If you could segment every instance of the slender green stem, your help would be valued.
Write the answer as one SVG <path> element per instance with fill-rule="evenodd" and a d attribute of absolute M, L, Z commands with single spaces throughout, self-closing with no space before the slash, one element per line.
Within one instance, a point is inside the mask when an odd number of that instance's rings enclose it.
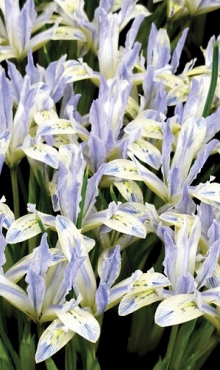
<path fill-rule="evenodd" d="M 23 176 L 21 170 L 20 166 L 19 165 L 17 169 L 18 173 L 18 179 L 20 187 L 24 202 L 24 204 L 27 204 L 28 195 L 27 193 L 26 184 L 25 184 Z"/>
<path fill-rule="evenodd" d="M 82 225 L 83 213 L 85 201 L 86 192 L 88 179 L 89 171 L 89 167 L 87 167 L 83 180 L 81 195 L 80 210 L 80 214 L 79 212 L 77 223 L 77 227 L 80 229 Z"/>
<path fill-rule="evenodd" d="M 171 330 L 169 341 L 167 348 L 167 349 L 166 353 L 165 358 L 168 359 L 169 364 L 172 357 L 173 351 L 175 345 L 178 332 L 179 328 L 179 325 L 174 325 Z"/>
<path fill-rule="evenodd" d="M 10 169 L 11 181 L 12 186 L 13 200 L 13 204 L 15 219 L 18 219 L 20 215 L 19 197 L 18 180 L 18 178 L 17 167 L 14 167 Z"/>
<path fill-rule="evenodd" d="M 215 92 L 218 78 L 218 60 L 219 48 L 217 40 L 214 45 L 213 51 L 213 55 L 212 70 L 211 80 L 208 93 L 206 102 L 204 108 L 202 116 L 205 118 L 206 117 L 210 114 L 211 107 Z"/>

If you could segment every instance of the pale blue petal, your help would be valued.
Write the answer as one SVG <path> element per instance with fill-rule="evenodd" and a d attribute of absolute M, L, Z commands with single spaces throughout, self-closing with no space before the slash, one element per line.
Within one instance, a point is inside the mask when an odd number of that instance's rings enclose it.
<path fill-rule="evenodd" d="M 182 34 L 179 40 L 178 41 L 176 48 L 174 50 L 171 60 L 171 64 L 173 68 L 173 71 L 171 72 L 175 73 L 179 65 L 179 62 L 182 51 L 185 44 L 186 39 L 189 29 L 190 28 L 186 28 L 182 33 Z"/>
<path fill-rule="evenodd" d="M 97 316 L 105 311 L 106 308 L 109 300 L 109 296 L 110 294 L 106 284 L 105 283 L 101 283 L 98 288 L 96 292 L 95 300 L 96 302 L 96 316 Z"/>
<path fill-rule="evenodd" d="M 103 252 L 99 258 L 98 267 L 98 271 L 100 278 L 101 284 L 105 283 L 109 289 L 117 278 L 120 272 L 121 262 L 120 246 L 116 246 L 115 248 L 110 248 Z"/>
<path fill-rule="evenodd" d="M 190 273 L 186 273 L 188 274 L 183 275 L 178 278 L 176 282 L 175 289 L 176 294 L 187 294 L 191 293 L 195 291 L 196 285 L 195 281 L 193 277 Z"/>
<path fill-rule="evenodd" d="M 209 249 L 209 250 L 204 262 L 203 261 L 202 266 L 197 275 L 196 280 L 198 284 L 198 288 L 199 288 L 203 287 L 206 283 L 207 278 L 211 278 L 214 273 L 218 260 L 220 253 L 220 245 L 219 240 L 218 240 L 213 243 Z"/>
<path fill-rule="evenodd" d="M 70 310 L 69 312 L 63 313 L 58 314 L 58 317 L 67 328 L 77 333 L 89 341 L 93 342 L 97 341 L 100 335 L 100 327 L 98 322 L 92 315 L 92 314 L 78 307 L 74 307 L 76 308 Z"/>
<path fill-rule="evenodd" d="M 58 319 L 56 319 L 48 326 L 41 336 L 39 340 L 35 357 L 36 363 L 38 363 L 44 361 L 49 358 L 57 352 L 63 347 L 71 340 L 75 333 L 71 330 L 70 330 Z"/>
<path fill-rule="evenodd" d="M 195 302 L 194 295 L 192 294 L 178 294 L 180 295 L 175 295 L 168 298 L 161 302 L 158 307 L 155 314 L 155 320 L 156 324 L 162 327 L 172 326 L 186 322 L 194 319 L 199 317 L 203 315 L 203 312 L 200 310 Z"/>

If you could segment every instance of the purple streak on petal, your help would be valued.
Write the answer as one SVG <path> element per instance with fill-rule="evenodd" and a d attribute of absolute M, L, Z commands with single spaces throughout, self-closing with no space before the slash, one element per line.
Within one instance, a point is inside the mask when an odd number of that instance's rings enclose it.
<path fill-rule="evenodd" d="M 208 231 L 209 245 L 212 245 L 215 241 L 220 240 L 220 226 L 219 222 L 218 222 L 215 220 L 213 220 L 213 222 Z"/>
<path fill-rule="evenodd" d="M 144 96 L 146 101 L 145 106 L 146 109 L 150 109 L 158 111 L 159 113 L 163 113 L 166 114 L 167 110 L 166 97 L 166 93 L 162 82 L 154 81 L 155 75 L 155 69 L 153 66 L 149 66 L 145 75 L 143 83 Z"/>
<path fill-rule="evenodd" d="M 8 74 L 10 78 L 11 82 L 10 83 L 11 91 L 13 99 L 17 106 L 19 104 L 20 98 L 21 88 L 23 84 L 23 80 L 22 76 L 18 70 L 16 68 L 14 64 L 8 61 L 7 62 L 8 70 Z"/>
<path fill-rule="evenodd" d="M 188 294 L 192 293 L 195 289 L 196 287 L 195 282 L 193 276 L 189 273 L 186 274 L 181 276 L 177 279 L 175 289 L 176 294 Z"/>
<path fill-rule="evenodd" d="M 198 284 L 198 289 L 202 287 L 206 284 L 206 279 L 211 278 L 215 271 L 220 253 L 220 240 L 218 240 L 213 243 L 209 249 L 208 253 L 202 265 L 202 268 L 200 269 L 196 278 L 196 280 Z"/>
<path fill-rule="evenodd" d="M 134 20 L 131 27 L 130 28 L 126 36 L 125 47 L 126 50 L 131 50 L 133 46 L 138 32 L 141 25 L 141 24 L 145 18 L 144 14 L 137 16 Z"/>
<path fill-rule="evenodd" d="M 175 210 L 179 213 L 184 214 L 188 214 L 190 215 L 195 214 L 196 209 L 196 205 L 189 195 L 187 182 L 185 183 L 183 187 L 183 190 L 181 198 L 177 204 L 176 203 Z"/>
<path fill-rule="evenodd" d="M 120 246 L 115 246 L 117 247 L 106 250 L 100 258 L 102 259 L 102 265 L 101 269 L 100 274 L 101 283 L 106 283 L 107 287 L 109 288 L 112 286 L 119 274 L 120 270 L 121 263 Z"/>
<path fill-rule="evenodd" d="M 63 93 L 67 83 L 63 77 L 64 67 L 64 63 L 66 59 L 66 55 L 63 55 L 58 61 L 52 62 L 50 63 L 45 72 L 45 78 L 46 82 L 49 86 L 50 90 L 50 94 L 54 101 L 56 103 L 60 100 L 63 95 Z"/>
<path fill-rule="evenodd" d="M 79 114 L 76 110 L 81 95 L 79 94 L 74 95 L 73 89 L 71 84 L 67 84 L 69 85 L 66 85 L 63 93 L 61 109 L 60 110 L 60 118 L 71 120 L 72 117 L 78 121 L 79 122 L 81 122 L 81 119 L 79 118 Z"/>
<path fill-rule="evenodd" d="M 216 111 L 213 114 L 209 115 L 206 119 L 207 130 L 205 139 L 207 143 L 212 137 L 213 139 L 214 135 L 220 131 L 220 125 L 219 127 L 220 117 L 220 107 L 218 107 Z"/>
<path fill-rule="evenodd" d="M 147 55 L 147 65 L 148 67 L 152 65 L 153 61 L 153 53 L 156 42 L 156 38 L 158 33 L 158 31 L 154 23 L 152 23 L 150 32 L 148 40 Z"/>
<path fill-rule="evenodd" d="M 164 233 L 165 251 L 165 258 L 163 262 L 164 270 L 165 275 L 166 275 L 173 285 L 174 284 L 176 283 L 175 278 L 175 269 L 178 252 L 177 248 L 169 234 L 166 232 Z"/>
<path fill-rule="evenodd" d="M 197 176 L 201 171 L 205 163 L 209 157 L 212 151 L 215 147 L 219 141 L 215 139 L 214 139 L 208 143 L 203 149 L 198 152 L 197 157 L 195 161 L 190 169 L 190 171 L 187 177 L 186 182 L 189 184 L 193 183 L 192 182 Z"/>
<path fill-rule="evenodd" d="M 96 310 L 96 315 L 98 315 L 104 312 L 108 303 L 110 294 L 106 284 L 105 283 L 101 283 L 97 289 L 95 298 L 96 302 L 97 312 Z"/>
<path fill-rule="evenodd" d="M 10 89 L 10 85 L 8 80 L 5 75 L 5 71 L 2 69 L 0 69 L 0 126 L 0 134 L 5 133 L 3 132 L 7 129 L 11 130 L 12 128 L 12 109 L 13 105 L 12 96 Z"/>
<path fill-rule="evenodd" d="M 97 172 L 98 168 L 105 162 L 106 156 L 106 146 L 102 139 L 96 136 L 91 133 L 89 139 L 88 143 L 89 151 L 89 161 L 91 162 L 93 169 L 94 172 Z"/>
<path fill-rule="evenodd" d="M 81 199 L 81 192 L 85 166 L 86 164 L 82 152 L 82 147 L 71 144 L 64 147 L 65 152 L 64 155 L 68 156 L 68 163 L 64 163 L 60 162 L 58 172 L 58 194 L 61 211 L 62 215 L 69 218 L 75 224 L 80 210 L 79 204 Z"/>
<path fill-rule="evenodd" d="M 182 179 L 180 169 L 178 166 L 175 166 L 170 170 L 168 183 L 169 183 L 170 196 L 172 197 L 175 195 L 180 193 Z"/>
<path fill-rule="evenodd" d="M 27 64 L 25 70 L 30 79 L 32 85 L 33 84 L 41 81 L 40 71 L 39 70 L 34 64 L 33 55 L 31 50 L 29 50 L 28 53 L 28 57 Z"/>
<path fill-rule="evenodd" d="M 44 279 L 36 273 L 33 269 L 29 269 L 27 274 L 25 280 L 28 285 L 27 290 L 28 296 L 37 314 L 40 315 L 44 297 L 45 295 L 46 288 Z"/>
<path fill-rule="evenodd" d="M 215 217 L 215 215 L 213 207 L 211 205 L 201 202 L 198 210 L 198 214 L 201 221 L 202 229 L 202 234 L 205 239 L 208 243 L 208 232 L 212 224 Z"/>
<path fill-rule="evenodd" d="M 88 180 L 87 185 L 85 200 L 84 207 L 84 217 L 87 217 L 95 203 L 96 199 L 96 198 L 98 195 L 98 186 L 106 166 L 103 164 L 104 165 L 100 166 L 96 173 Z"/>
<path fill-rule="evenodd" d="M 173 71 L 171 72 L 175 73 L 179 65 L 179 62 L 182 51 L 185 44 L 186 39 L 189 29 L 190 28 L 185 28 L 181 36 L 173 53 L 171 60 L 171 64 L 173 68 Z"/>

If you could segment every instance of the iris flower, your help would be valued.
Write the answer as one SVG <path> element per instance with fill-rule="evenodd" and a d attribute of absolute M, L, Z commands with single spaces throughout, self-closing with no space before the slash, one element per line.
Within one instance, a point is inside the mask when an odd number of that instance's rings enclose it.
<path fill-rule="evenodd" d="M 4 21 L 0 20 L 1 29 L 0 40 L 0 62 L 6 59 L 15 58 L 21 61 L 27 54 L 29 49 L 36 50 L 40 48 L 45 44 L 52 39 L 55 34 L 57 25 L 56 24 L 48 29 L 40 32 L 32 36 L 35 33 L 40 29 L 44 27 L 46 23 L 51 23 L 50 18 L 55 8 L 55 4 L 51 3 L 46 6 L 42 13 L 38 16 L 35 9 L 34 0 L 27 0 L 21 10 L 19 4 L 19 0 L 4 0 L 1 5 L 1 9 L 3 13 Z"/>

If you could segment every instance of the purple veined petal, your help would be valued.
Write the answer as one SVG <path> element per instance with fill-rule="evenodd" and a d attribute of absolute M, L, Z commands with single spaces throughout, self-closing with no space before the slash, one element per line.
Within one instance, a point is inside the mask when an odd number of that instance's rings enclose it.
<path fill-rule="evenodd" d="M 215 182 L 211 183 L 207 182 L 209 183 L 201 184 L 189 193 L 193 196 L 203 202 L 210 205 L 215 207 L 220 208 L 220 184 Z"/>
<path fill-rule="evenodd" d="M 45 31 L 43 31 L 37 34 L 30 39 L 26 46 L 26 50 L 27 50 L 31 49 L 33 52 L 39 49 L 40 48 L 52 39 L 55 34 L 57 26 L 57 24 L 56 24 L 49 29 Z"/>
<path fill-rule="evenodd" d="M 118 244 L 115 248 L 111 248 L 104 251 L 99 258 L 98 263 L 98 273 L 100 277 L 100 280 L 103 285 L 104 282 L 109 289 L 113 284 L 117 278 L 120 272 L 121 262 L 120 247 Z"/>
<path fill-rule="evenodd" d="M 32 262 L 36 260 L 37 256 L 37 251 L 39 247 L 37 247 L 33 252 L 23 258 L 18 262 L 15 264 L 10 268 L 9 268 L 5 274 L 5 276 L 16 283 L 17 282 L 26 274 Z M 58 264 L 62 262 L 66 261 L 66 258 L 60 249 L 56 248 L 51 248 L 50 251 L 51 256 L 52 260 L 50 263 L 51 266 Z"/>
<path fill-rule="evenodd" d="M 136 217 L 132 215 L 122 211 L 117 210 L 109 220 L 103 222 L 103 224 L 111 228 L 111 229 L 119 231 L 119 232 L 135 236 L 141 238 L 145 238 L 146 236 L 146 231 L 145 227 L 141 221 Z"/>
<path fill-rule="evenodd" d="M 179 294 L 170 297 L 161 302 L 158 307 L 155 314 L 155 320 L 156 324 L 162 327 L 172 326 L 175 325 L 190 321 L 203 315 L 204 313 L 200 310 L 195 302 L 194 294 Z"/>
<path fill-rule="evenodd" d="M 0 140 L 2 140 L 6 141 L 7 137 L 11 136 L 12 124 L 12 116 L 13 100 L 13 96 L 10 88 L 10 84 L 8 79 L 6 77 L 5 72 L 2 67 L 0 71 L 0 87 L 1 85 L 0 94 L 0 119 L 2 123 L 1 122 Z"/>
<path fill-rule="evenodd" d="M 54 109 L 49 109 L 51 110 L 45 110 L 37 111 L 34 115 L 34 119 L 37 125 L 40 126 L 46 121 L 53 122 L 51 121 L 59 120 L 59 118 L 57 114 Z"/>
<path fill-rule="evenodd" d="M 155 139 L 163 139 L 162 128 L 162 123 L 156 121 L 152 119 L 147 118 L 146 119 L 144 114 L 139 114 L 136 118 L 127 125 L 124 130 L 128 135 L 133 135 L 136 130 L 140 130 L 142 138 L 143 137 Z"/>
<path fill-rule="evenodd" d="M 33 159 L 37 160 L 46 164 L 53 168 L 58 169 L 59 159 L 59 155 L 56 149 L 46 144 L 42 143 L 36 143 L 31 147 L 27 148 L 23 148 L 23 150 L 27 156 L 31 157 Z"/>
<path fill-rule="evenodd" d="M 46 290 L 46 286 L 44 278 L 37 273 L 36 273 L 32 267 L 32 265 L 30 265 L 30 267 L 27 273 L 25 280 L 28 285 L 27 289 L 28 297 L 35 311 L 38 318 L 40 317 L 42 305 Z"/>
<path fill-rule="evenodd" d="M 51 17 L 53 13 L 56 9 L 56 4 L 54 3 L 47 3 L 49 4 L 45 4 L 45 5 L 42 12 L 37 16 L 33 25 L 32 33 L 34 33 L 40 29 L 40 28 L 44 27 L 46 23 L 52 23 L 51 21 Z"/>
<path fill-rule="evenodd" d="M 20 96 L 21 91 L 20 90 L 23 83 L 23 79 L 21 74 L 16 68 L 14 64 L 8 61 L 7 62 L 8 70 L 8 74 L 10 78 L 11 82 L 11 88 L 13 99 L 13 100 L 17 105 L 19 104 Z"/>
<path fill-rule="evenodd" d="M 202 168 L 216 146 L 218 142 L 219 141 L 215 139 L 213 140 L 212 140 L 207 144 L 205 146 L 202 150 L 199 151 L 197 157 L 195 161 L 190 169 L 189 173 L 186 179 L 187 184 L 191 184 L 193 180 L 197 177 L 197 175 L 201 172 Z"/>
<path fill-rule="evenodd" d="M 103 143 L 103 140 L 97 136 L 96 136 L 91 133 L 88 143 L 89 159 L 90 163 L 91 161 L 92 168 L 94 173 L 97 172 L 101 165 L 105 162 L 107 153 L 106 152 L 106 145 L 104 141 Z"/>
<path fill-rule="evenodd" d="M 9 228 L 7 233 L 6 236 L 7 243 L 12 244 L 20 242 L 28 239 L 41 233 L 41 230 L 35 215 L 31 214 L 27 214 L 18 219 L 14 222 L 12 224 Z"/>
<path fill-rule="evenodd" d="M 127 293 L 130 292 L 135 281 L 139 278 L 142 273 L 142 271 L 138 270 L 136 270 L 130 277 L 123 280 L 119 283 L 112 287 L 109 291 L 110 292 L 108 306 L 107 304 L 106 310 L 107 310 L 114 306 L 118 304 L 123 296 Z"/>
<path fill-rule="evenodd" d="M 128 180 L 126 181 L 114 181 L 114 186 L 118 189 L 120 193 L 127 202 L 133 202 L 144 203 L 143 196 L 142 192 L 140 188 L 136 182 L 132 180 Z"/>
<path fill-rule="evenodd" d="M 172 226 L 174 225 L 180 227 L 184 224 L 185 217 L 187 217 L 187 219 L 189 226 L 192 226 L 195 218 L 192 216 L 187 214 L 187 215 L 171 211 L 168 211 L 163 213 L 159 216 L 161 220 L 163 220 L 167 225 Z"/>
<path fill-rule="evenodd" d="M 162 299 L 162 297 L 159 293 L 159 288 L 158 291 L 155 289 L 147 289 L 143 292 L 144 291 L 137 293 L 129 293 L 124 296 L 121 301 L 119 305 L 119 316 L 124 316 L 136 311 L 141 308 L 145 306 L 149 305 Z"/>
<path fill-rule="evenodd" d="M 93 269 L 90 261 L 88 255 L 88 251 L 95 245 L 95 241 L 87 237 L 84 237 L 80 232 L 70 220 L 62 216 L 56 216 L 56 226 L 61 247 L 68 260 L 70 261 L 74 258 L 85 257 L 85 261 L 81 265 L 79 269 L 77 274 L 75 286 L 75 290 L 81 294 L 83 298 L 81 304 L 83 305 L 92 307 L 94 303 L 95 294 L 96 290 L 96 281 Z"/>
<path fill-rule="evenodd" d="M 109 290 L 106 284 L 104 283 L 100 283 L 97 289 L 95 297 L 96 307 L 95 317 L 96 316 L 97 316 L 104 312 L 107 306 L 109 299 L 109 294 L 110 296 Z"/>
<path fill-rule="evenodd" d="M 76 333 L 71 330 L 69 330 L 58 318 L 51 323 L 43 333 L 40 338 L 38 344 L 36 353 L 35 357 L 36 363 L 38 363 L 44 361 L 49 358 L 57 352 L 69 342 L 75 334 Z"/>
<path fill-rule="evenodd" d="M 135 281 L 132 287 L 131 292 L 132 293 L 139 293 L 143 292 L 147 289 L 157 289 L 163 287 L 165 287 L 171 285 L 169 279 L 165 276 L 163 274 L 159 273 L 150 270 L 146 273 L 144 273 L 139 276 Z"/>
<path fill-rule="evenodd" d="M 208 233 L 209 245 L 211 245 L 216 241 L 220 240 L 220 226 L 219 222 L 214 219 L 213 221 L 212 219 L 212 223 L 208 230 Z"/>
<path fill-rule="evenodd" d="M 133 0 L 129 0 L 125 2 L 122 2 L 121 10 L 118 15 L 119 19 L 120 32 L 132 19 L 136 19 L 138 16 L 143 15 L 146 17 L 150 16 L 151 14 L 145 6 L 141 4 L 136 4 Z"/>
<path fill-rule="evenodd" d="M 98 339 L 100 335 L 100 327 L 98 322 L 91 313 L 88 312 L 78 307 L 75 307 L 75 308 L 68 311 L 69 312 L 57 314 L 59 316 L 58 317 L 67 328 L 77 333 L 83 337 L 84 338 L 91 342 L 96 342 Z"/>
<path fill-rule="evenodd" d="M 175 293 L 178 294 L 189 294 L 195 291 L 197 285 L 192 274 L 188 273 L 184 274 L 186 275 L 182 275 L 177 278 L 175 286 Z"/>
<path fill-rule="evenodd" d="M 161 165 L 161 154 L 159 150 L 154 145 L 147 141 L 140 138 L 132 143 L 128 145 L 128 149 L 139 159 L 143 162 L 147 164 L 156 169 L 159 169 Z"/>
<path fill-rule="evenodd" d="M 85 199 L 84 207 L 84 211 L 83 213 L 85 218 L 91 211 L 96 201 L 96 197 L 98 196 L 98 191 L 99 191 L 98 187 L 105 169 L 106 164 L 102 164 L 104 165 L 101 165 L 91 178 L 88 179 L 86 192 Z"/>
<path fill-rule="evenodd" d="M 0 296 L 4 297 L 7 301 L 30 317 L 33 320 L 35 320 L 35 312 L 31 304 L 25 291 L 9 279 L 3 275 L 0 274 Z"/>
<path fill-rule="evenodd" d="M 123 159 L 116 159 L 106 164 L 106 169 L 105 167 L 104 175 L 119 177 L 119 178 L 131 180 L 137 180 L 141 181 L 142 179 L 137 170 L 133 162 L 129 160 Z"/>
<path fill-rule="evenodd" d="M 179 40 L 178 41 L 176 48 L 174 50 L 171 60 L 171 64 L 173 68 L 173 73 L 175 73 L 179 65 L 179 62 L 182 51 L 184 46 L 189 29 L 190 28 L 186 28 L 182 33 L 182 34 Z"/>
<path fill-rule="evenodd" d="M 46 120 L 40 124 L 40 125 L 37 131 L 37 136 L 52 135 L 74 134 L 76 133 L 70 122 L 70 121 L 65 120 L 61 119 L 53 119 L 51 120 Z"/>
<path fill-rule="evenodd" d="M 99 72 L 94 71 L 85 63 L 78 61 L 74 61 L 74 63 L 69 63 L 68 60 L 65 64 L 65 69 L 63 75 L 67 82 L 69 83 L 77 81 L 85 80 L 86 79 L 90 79 L 97 85 L 99 85 L 100 76 Z"/>
<path fill-rule="evenodd" d="M 61 216 L 57 215 L 55 223 L 57 232 L 58 232 L 59 240 L 64 253 L 68 259 L 69 260 L 71 259 L 71 255 L 68 249 L 70 247 L 74 248 L 75 246 L 76 245 L 80 243 L 80 247 L 82 248 L 82 256 L 86 256 L 89 251 L 93 248 L 95 244 L 94 240 L 84 236 L 68 218 Z"/>
<path fill-rule="evenodd" d="M 217 266 L 220 252 L 220 245 L 219 240 L 217 240 L 211 245 L 204 261 L 203 262 L 201 267 L 196 278 L 196 280 L 198 284 L 198 289 L 206 285 L 206 280 L 210 278 L 214 275 L 215 270 Z"/>
<path fill-rule="evenodd" d="M 176 204 L 175 209 L 178 213 L 192 215 L 190 214 L 195 214 L 196 210 L 196 205 L 189 195 L 188 186 L 186 182 L 183 187 L 183 190 L 182 195 L 178 203 Z"/>
<path fill-rule="evenodd" d="M 55 40 L 78 40 L 76 41 L 86 42 L 86 38 L 84 33 L 79 29 L 74 27 L 68 26 L 58 26 L 56 29 L 55 35 L 50 39 Z"/>
<path fill-rule="evenodd" d="M 3 196 L 0 200 L 0 215 L 3 214 L 3 227 L 7 229 L 11 226 L 14 221 L 14 215 L 12 211 L 10 209 L 7 204 L 3 203 L 5 202 L 5 198 Z"/>

